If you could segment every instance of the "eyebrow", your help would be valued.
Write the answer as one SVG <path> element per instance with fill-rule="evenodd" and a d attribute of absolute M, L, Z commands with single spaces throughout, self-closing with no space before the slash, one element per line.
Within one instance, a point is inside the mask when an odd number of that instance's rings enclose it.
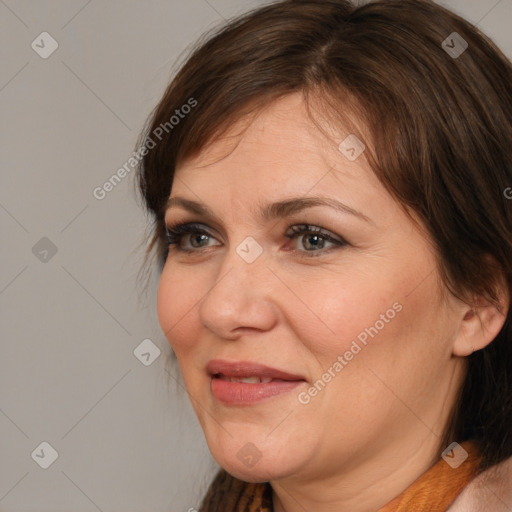
<path fill-rule="evenodd" d="M 286 217 L 312 207 L 321 206 L 326 206 L 334 209 L 342 213 L 353 215 L 370 224 L 374 224 L 372 220 L 361 212 L 332 198 L 324 197 L 297 197 L 264 205 L 260 209 L 261 218 L 266 221 Z M 220 223 L 220 219 L 205 205 L 199 202 L 178 196 L 168 198 L 165 210 L 166 212 L 170 209 L 177 207 L 181 208 L 196 214 L 212 218 Z"/>

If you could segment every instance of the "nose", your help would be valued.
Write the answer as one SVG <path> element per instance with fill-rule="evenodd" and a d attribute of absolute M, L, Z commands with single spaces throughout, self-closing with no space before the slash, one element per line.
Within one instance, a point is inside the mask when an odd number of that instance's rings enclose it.
<path fill-rule="evenodd" d="M 199 313 L 203 325 L 222 339 L 235 339 L 248 330 L 264 331 L 272 329 L 278 320 L 278 314 L 275 297 L 277 283 L 275 278 L 266 265 L 266 260 L 264 251 L 255 261 L 247 262 L 233 247 L 226 255 L 218 272 L 217 279 L 200 304 Z"/>

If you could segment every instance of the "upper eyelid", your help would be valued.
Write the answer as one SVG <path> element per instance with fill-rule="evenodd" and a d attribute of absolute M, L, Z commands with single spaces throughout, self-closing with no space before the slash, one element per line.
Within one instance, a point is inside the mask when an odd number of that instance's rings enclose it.
<path fill-rule="evenodd" d="M 188 221 L 183 222 L 178 222 L 164 223 L 164 230 L 166 234 L 170 231 L 181 228 L 186 228 L 190 231 L 198 230 L 207 231 L 209 235 L 211 231 L 218 232 L 218 230 L 207 225 L 202 222 Z"/>
<path fill-rule="evenodd" d="M 164 230 L 166 235 L 169 229 L 178 228 L 184 226 L 190 227 L 190 229 L 194 229 L 195 226 L 200 227 L 200 228 L 210 232 L 212 231 L 215 233 L 221 234 L 219 230 L 201 221 L 174 221 L 168 222 L 164 220 Z"/>

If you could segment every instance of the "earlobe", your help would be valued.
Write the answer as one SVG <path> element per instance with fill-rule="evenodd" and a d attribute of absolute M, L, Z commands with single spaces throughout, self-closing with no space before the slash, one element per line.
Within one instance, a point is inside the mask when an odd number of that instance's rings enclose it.
<path fill-rule="evenodd" d="M 464 357 L 484 348 L 494 340 L 504 325 L 508 311 L 509 305 L 509 301 L 508 294 L 502 293 L 500 296 L 500 303 L 499 308 L 487 301 L 480 300 L 472 306 L 468 305 L 463 313 L 463 317 L 461 320 L 459 332 L 454 342 L 453 349 L 453 354 L 457 356 Z"/>

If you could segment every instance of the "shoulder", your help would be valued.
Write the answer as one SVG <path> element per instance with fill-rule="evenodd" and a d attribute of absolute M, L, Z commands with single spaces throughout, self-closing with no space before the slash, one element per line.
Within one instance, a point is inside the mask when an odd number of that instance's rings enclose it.
<path fill-rule="evenodd" d="M 512 508 L 512 457 L 497 465 L 494 466 L 480 474 L 468 484 L 446 512 L 509 512 Z"/>

